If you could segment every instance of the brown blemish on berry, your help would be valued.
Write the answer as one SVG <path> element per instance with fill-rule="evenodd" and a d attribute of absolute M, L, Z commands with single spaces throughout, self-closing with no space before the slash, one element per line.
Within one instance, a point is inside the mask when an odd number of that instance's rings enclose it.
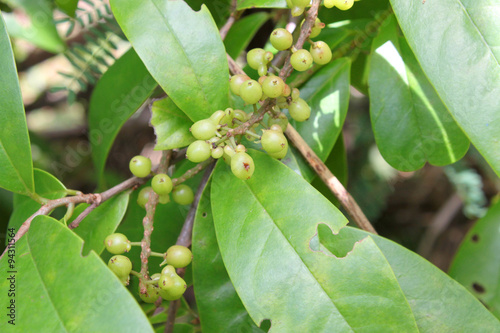
<path fill-rule="evenodd" d="M 243 165 L 246 171 L 248 171 L 250 169 L 250 165 L 249 164 L 244 162 Z"/>

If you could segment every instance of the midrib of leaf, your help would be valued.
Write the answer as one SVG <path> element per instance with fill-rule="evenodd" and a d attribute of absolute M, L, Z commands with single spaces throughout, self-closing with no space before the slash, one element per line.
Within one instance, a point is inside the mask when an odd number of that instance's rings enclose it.
<path fill-rule="evenodd" d="M 340 315 L 346 324 L 351 330 L 353 332 L 355 332 L 349 323 L 345 319 L 344 315 L 341 312 L 336 306 L 334 301 L 330 297 L 323 287 L 319 282 L 307 264 L 305 263 L 297 252 L 294 246 L 289 242 L 287 238 L 279 227 L 274 221 L 268 210 L 267 210 L 250 187 L 247 182 L 244 182 L 246 186 L 254 198 L 256 203 L 260 206 L 265 213 L 272 221 L 275 227 L 280 233 L 282 237 L 291 248 L 292 248 L 296 255 L 307 269 L 314 281 L 321 289 L 330 301 L 332 305 L 337 311 Z"/>
<path fill-rule="evenodd" d="M 18 177 L 21 181 L 24 187 L 25 187 L 26 193 L 32 193 L 32 191 L 30 190 L 25 182 L 23 176 L 22 178 L 18 170 L 14 165 L 9 155 L 4 147 L 4 146 L 1 140 L 0 141 L 0 149 L 4 152 L 7 159 L 17 175 L 18 175 Z"/>
<path fill-rule="evenodd" d="M 201 83 L 194 66 L 190 58 L 188 57 L 183 45 L 178 38 L 171 26 L 168 22 L 167 18 L 165 17 L 160 9 L 154 0 L 148 0 L 153 3 L 154 7 L 158 10 L 158 12 L 168 28 L 174 38 L 177 42 L 185 57 L 188 61 L 190 65 L 190 67 L 202 92 L 203 98 L 205 101 L 208 107 L 210 107 L 210 104 L 207 98 L 207 96 L 204 90 L 204 86 Z"/>
<path fill-rule="evenodd" d="M 24 236 L 28 238 L 24 241 L 26 241 L 29 252 L 29 256 L 34 266 L 44 291 L 48 297 L 47 297 L 50 301 L 50 303 L 60 322 L 62 327 L 64 328 L 65 332 L 69 332 L 68 331 L 59 313 L 45 284 L 37 265 L 32 255 L 32 252 L 30 244 L 28 239 L 29 235 Z"/>

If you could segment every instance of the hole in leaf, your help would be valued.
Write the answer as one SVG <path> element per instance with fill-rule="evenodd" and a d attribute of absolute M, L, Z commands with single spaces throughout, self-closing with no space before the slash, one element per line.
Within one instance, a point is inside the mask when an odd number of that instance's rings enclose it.
<path fill-rule="evenodd" d="M 473 236 L 472 234 L 471 240 L 472 242 L 477 243 L 479 240 L 479 236 L 478 234 L 474 234 Z"/>
<path fill-rule="evenodd" d="M 260 328 L 265 332 L 268 332 L 270 330 L 271 326 L 271 321 L 269 319 L 266 319 L 262 320 L 260 324 Z"/>
<path fill-rule="evenodd" d="M 347 228 L 341 228 L 338 234 L 334 234 L 328 225 L 324 223 L 319 223 L 317 227 L 317 234 L 312 237 L 309 243 L 309 246 L 312 251 L 321 252 L 327 255 L 332 255 L 338 258 L 344 258 L 352 251 L 356 243 L 362 240 L 365 237 L 360 237 Z"/>
<path fill-rule="evenodd" d="M 207 217 L 207 212 L 203 212 L 202 215 L 203 218 Z"/>
<path fill-rule="evenodd" d="M 473 289 L 478 293 L 484 293 L 486 291 L 484 287 L 480 284 L 476 282 L 472 284 Z"/>

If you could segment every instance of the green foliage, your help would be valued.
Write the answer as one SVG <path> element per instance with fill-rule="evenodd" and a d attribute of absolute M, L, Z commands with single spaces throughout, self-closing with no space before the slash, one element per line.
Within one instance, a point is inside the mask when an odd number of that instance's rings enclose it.
<path fill-rule="evenodd" d="M 56 5 L 65 13 L 69 16 L 74 18 L 76 10 L 78 6 L 78 0 L 55 0 Z"/>
<path fill-rule="evenodd" d="M 233 58 L 238 57 L 241 53 L 248 45 L 257 32 L 265 22 L 269 20 L 270 16 L 266 13 L 260 12 L 245 17 L 235 22 L 233 26 L 229 31 L 224 41 L 225 48 L 227 53 Z"/>

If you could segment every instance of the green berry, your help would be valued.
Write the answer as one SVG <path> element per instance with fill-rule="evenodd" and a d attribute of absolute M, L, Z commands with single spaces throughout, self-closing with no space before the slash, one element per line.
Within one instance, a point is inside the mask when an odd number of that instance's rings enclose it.
<path fill-rule="evenodd" d="M 354 2 L 354 0 L 335 0 L 335 6 L 341 10 L 345 10 L 344 11 L 349 9 L 353 6 Z"/>
<path fill-rule="evenodd" d="M 235 155 L 236 152 L 235 151 L 231 146 L 227 145 L 224 148 L 224 153 L 231 157 Z"/>
<path fill-rule="evenodd" d="M 251 79 L 245 74 L 236 74 L 238 75 L 233 75 L 230 79 L 229 84 L 230 82 L 230 88 L 231 90 L 234 94 L 239 96 L 239 90 L 242 83 Z"/>
<path fill-rule="evenodd" d="M 161 273 L 156 273 L 152 275 L 151 275 L 150 279 L 154 281 L 159 280 L 160 276 L 161 278 Z"/>
<path fill-rule="evenodd" d="M 164 275 L 172 276 L 177 275 L 175 267 L 171 265 L 167 265 L 162 269 L 161 274 Z"/>
<path fill-rule="evenodd" d="M 277 106 L 281 109 L 289 108 L 288 107 L 288 103 L 286 98 L 282 96 L 281 96 L 276 99 Z"/>
<path fill-rule="evenodd" d="M 263 93 L 267 95 L 270 98 L 276 98 L 282 95 L 285 84 L 281 78 L 277 76 L 269 76 L 263 81 L 262 86 Z"/>
<path fill-rule="evenodd" d="M 319 18 L 316 18 L 315 22 L 312 28 L 309 38 L 313 38 L 318 36 L 321 32 L 322 28 L 324 27 L 324 23 L 321 22 Z M 301 24 L 301 29 L 305 21 L 304 19 Z"/>
<path fill-rule="evenodd" d="M 125 252 L 129 252 L 131 248 L 131 246 L 130 242 L 124 234 L 119 233 L 115 233 L 106 237 L 105 242 L 104 240 L 105 246 L 107 251 L 113 254 L 121 254 Z"/>
<path fill-rule="evenodd" d="M 221 158 L 223 156 L 224 152 L 224 148 L 219 146 L 212 150 L 211 153 L 212 158 L 217 159 Z"/>
<path fill-rule="evenodd" d="M 335 5 L 335 0 L 324 0 L 324 6 L 327 8 L 333 8 Z"/>
<path fill-rule="evenodd" d="M 231 170 L 236 177 L 245 180 L 250 179 L 254 172 L 255 168 L 254 162 L 250 155 L 244 152 L 240 152 L 235 154 L 235 155 L 231 157 Z"/>
<path fill-rule="evenodd" d="M 330 62 L 332 58 L 332 53 L 328 45 L 322 41 L 318 41 L 311 46 L 310 51 L 310 52 L 315 63 L 319 64 L 320 65 L 324 65 Z"/>
<path fill-rule="evenodd" d="M 288 151 L 288 143 L 287 141 L 285 148 L 281 151 L 277 153 L 270 153 L 269 155 L 274 158 L 279 160 L 283 159 L 286 155 Z"/>
<path fill-rule="evenodd" d="M 213 137 L 214 136 L 217 129 L 217 124 L 214 122 L 209 118 L 210 119 L 205 119 L 195 122 L 190 129 L 191 132 L 194 137 L 199 140 L 207 140 Z"/>
<path fill-rule="evenodd" d="M 289 49 L 292 46 L 293 42 L 293 37 L 291 33 L 287 30 L 282 28 L 279 28 L 274 30 L 271 34 L 270 39 L 271 44 L 278 50 L 281 51 Z"/>
<path fill-rule="evenodd" d="M 160 194 L 158 198 L 158 202 L 161 204 L 168 204 L 166 203 L 170 202 L 170 198 L 169 194 Z"/>
<path fill-rule="evenodd" d="M 286 97 L 290 96 L 291 92 L 290 86 L 286 84 L 284 84 L 283 92 L 282 95 Z"/>
<path fill-rule="evenodd" d="M 130 161 L 129 166 L 131 173 L 135 176 L 141 178 L 148 176 L 150 174 L 152 165 L 150 159 L 146 157 L 138 155 L 138 156 L 133 157 Z"/>
<path fill-rule="evenodd" d="M 146 293 L 144 294 L 141 293 L 141 288 L 139 285 L 139 295 L 142 300 L 146 303 L 155 303 L 156 301 L 159 297 L 159 290 L 154 285 L 150 284 L 146 284 Z"/>
<path fill-rule="evenodd" d="M 187 247 L 179 245 L 172 245 L 167 251 L 165 257 L 168 265 L 171 265 L 176 268 L 181 268 L 185 267 L 191 263 L 192 259 L 192 253 Z"/>
<path fill-rule="evenodd" d="M 282 131 L 264 130 L 261 140 L 261 143 L 264 150 L 269 153 L 277 153 L 284 149 L 286 145 L 287 140 Z"/>
<path fill-rule="evenodd" d="M 303 99 L 300 98 L 296 101 L 292 101 L 289 106 L 288 110 L 290 114 L 291 117 L 295 120 L 301 122 L 306 120 L 310 118 L 311 110 L 309 106 Z"/>
<path fill-rule="evenodd" d="M 158 281 L 158 287 L 163 290 L 169 289 L 170 288 L 174 286 L 175 281 L 174 277 L 178 274 L 161 274 L 161 276 L 159 280 Z"/>
<path fill-rule="evenodd" d="M 310 0 L 292 0 L 293 5 L 301 7 L 305 7 L 309 5 L 310 4 Z"/>
<path fill-rule="evenodd" d="M 264 49 L 260 48 L 256 48 L 251 50 L 247 53 L 247 62 L 250 67 L 256 70 L 258 70 L 260 66 L 266 63 L 265 58 L 266 52 Z"/>
<path fill-rule="evenodd" d="M 279 125 L 283 133 L 286 129 L 288 124 L 288 119 L 286 115 L 282 112 L 277 116 L 279 117 L 276 118 L 270 117 L 268 121 L 268 126 L 270 127 L 276 124 L 277 125 Z"/>
<path fill-rule="evenodd" d="M 151 184 L 154 191 L 155 192 L 159 195 L 167 194 L 171 192 L 173 187 L 172 181 L 170 177 L 168 175 L 164 174 L 158 174 L 153 177 L 152 182 Z"/>
<path fill-rule="evenodd" d="M 220 121 L 224 118 L 225 114 L 225 112 L 221 110 L 219 110 L 215 112 L 210 116 L 210 120 L 212 120 L 212 122 L 216 124 L 220 124 L 221 123 Z"/>
<path fill-rule="evenodd" d="M 253 80 L 251 80 L 244 82 L 241 86 L 240 91 L 240 95 L 243 100 L 248 104 L 254 104 L 258 102 L 261 98 L 262 96 L 262 89 L 260 85 L 257 81 Z"/>
<path fill-rule="evenodd" d="M 294 101 L 298 100 L 300 96 L 300 92 L 299 89 L 295 88 L 294 87 L 291 93 L 292 100 Z"/>
<path fill-rule="evenodd" d="M 236 119 L 242 122 L 246 122 L 248 120 L 248 116 L 244 111 L 240 110 L 234 110 L 234 119 Z"/>
<path fill-rule="evenodd" d="M 150 195 L 153 191 L 152 187 L 149 186 L 147 187 L 142 188 L 138 195 L 137 202 L 140 207 L 145 208 L 146 203 L 148 202 L 149 198 Z"/>
<path fill-rule="evenodd" d="M 162 298 L 170 301 L 175 300 L 181 298 L 187 288 L 187 284 L 186 283 L 180 276 L 176 275 L 173 279 L 174 280 L 173 284 L 170 288 L 166 289 L 161 289 L 160 287 L 159 293 Z"/>
<path fill-rule="evenodd" d="M 268 72 L 268 68 L 266 64 L 263 64 L 259 66 L 257 70 L 259 76 L 265 76 Z"/>
<path fill-rule="evenodd" d="M 198 163 L 202 162 L 208 159 L 211 155 L 211 153 L 210 144 L 205 141 L 201 140 L 197 140 L 190 144 L 188 147 L 186 154 L 187 159 L 191 161 L 191 162 Z"/>
<path fill-rule="evenodd" d="M 304 49 L 301 49 L 292 54 L 290 61 L 293 68 L 298 71 L 305 71 L 310 68 L 311 65 L 313 61 L 313 59 L 311 55 L 308 51 Z"/>
<path fill-rule="evenodd" d="M 111 258 L 108 263 L 108 267 L 120 278 L 124 278 L 128 277 L 132 269 L 132 264 L 129 258 L 125 256 L 121 255 L 116 255 L 112 257 Z"/>
<path fill-rule="evenodd" d="M 291 15 L 294 17 L 301 16 L 305 9 L 305 7 L 293 6 L 291 9 Z"/>
<path fill-rule="evenodd" d="M 192 190 L 189 186 L 182 184 L 175 187 L 172 192 L 172 197 L 175 202 L 182 205 L 188 205 L 192 203 L 194 199 L 194 194 Z"/>

